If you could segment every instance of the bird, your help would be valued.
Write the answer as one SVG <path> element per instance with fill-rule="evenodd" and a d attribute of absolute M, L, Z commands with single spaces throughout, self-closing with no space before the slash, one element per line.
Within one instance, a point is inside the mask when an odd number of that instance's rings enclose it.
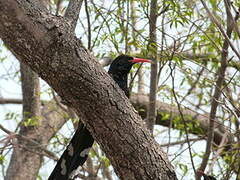
<path fill-rule="evenodd" d="M 206 180 L 218 180 L 216 178 L 210 175 L 205 174 L 202 170 L 198 170 L 197 173 L 202 176 L 203 176 L 203 179 Z"/>
<path fill-rule="evenodd" d="M 94 139 L 91 134 L 84 125 L 83 123 L 80 123 L 75 133 L 66 149 L 59 160 L 58 160 L 57 164 L 48 179 L 49 180 L 64 180 L 73 179 L 76 170 L 79 166 L 83 166 L 88 157 L 89 150 L 90 150 L 94 142 Z M 119 87 L 123 90 L 126 96 L 129 97 L 128 79 L 128 75 L 131 69 L 135 63 L 151 62 L 151 60 L 147 59 L 133 57 L 126 55 L 122 54 L 115 58 L 111 64 L 109 68 L 108 73 Z"/>
<path fill-rule="evenodd" d="M 150 63 L 152 61 L 150 60 L 141 58 L 137 58 L 126 55 L 120 55 L 112 62 L 108 71 L 109 74 L 118 85 L 124 92 L 127 97 L 129 97 L 129 93 L 128 82 L 128 75 L 132 67 L 135 63 L 141 63 L 146 62 Z"/>
<path fill-rule="evenodd" d="M 210 175 L 203 174 L 204 180 L 218 180 L 216 178 Z"/>

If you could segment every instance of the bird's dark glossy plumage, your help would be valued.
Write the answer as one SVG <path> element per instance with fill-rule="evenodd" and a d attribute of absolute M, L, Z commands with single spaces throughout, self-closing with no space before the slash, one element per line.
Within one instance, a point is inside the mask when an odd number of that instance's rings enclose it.
<path fill-rule="evenodd" d="M 83 165 L 87 159 L 89 150 L 92 146 L 94 141 L 93 137 L 83 124 L 81 124 L 78 128 L 66 149 L 52 172 L 48 180 L 66 180 L 70 179 L 69 176 L 73 174 L 71 173 L 78 168 L 78 167 Z M 138 58 L 135 58 L 130 56 L 124 55 L 119 55 L 111 64 L 108 73 L 124 92 L 127 97 L 129 97 L 129 92 L 127 84 L 127 80 L 128 74 L 135 63 L 142 62 L 150 62 L 150 60 Z"/>
<path fill-rule="evenodd" d="M 129 56 L 125 55 L 120 55 L 122 56 L 118 56 L 111 64 L 108 72 L 113 79 L 119 86 L 124 92 L 127 97 L 129 97 L 129 92 L 127 84 L 128 80 L 128 73 L 129 73 L 131 69 L 134 64 L 135 63 L 129 61 L 134 59 L 133 58 Z"/>
<path fill-rule="evenodd" d="M 135 63 L 144 62 L 152 62 L 149 60 L 140 58 L 136 58 L 126 55 L 121 55 L 117 57 L 111 64 L 108 72 L 113 79 L 119 86 L 124 92 L 127 97 L 129 97 L 129 91 L 127 83 L 128 83 L 128 75 L 132 67 Z"/>
<path fill-rule="evenodd" d="M 209 175 L 203 174 L 204 180 L 218 180 L 214 177 Z"/>

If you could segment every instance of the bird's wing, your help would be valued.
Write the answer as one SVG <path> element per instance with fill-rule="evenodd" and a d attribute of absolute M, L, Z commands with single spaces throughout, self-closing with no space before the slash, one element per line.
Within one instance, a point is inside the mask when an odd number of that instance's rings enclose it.
<path fill-rule="evenodd" d="M 59 160 L 58 160 L 57 164 L 48 179 L 49 180 L 66 180 L 70 179 L 69 177 L 78 167 L 83 165 L 87 159 L 88 155 L 88 153 L 93 144 L 94 140 L 90 133 L 83 124 L 81 124 L 76 131 L 74 135 L 66 149 Z"/>

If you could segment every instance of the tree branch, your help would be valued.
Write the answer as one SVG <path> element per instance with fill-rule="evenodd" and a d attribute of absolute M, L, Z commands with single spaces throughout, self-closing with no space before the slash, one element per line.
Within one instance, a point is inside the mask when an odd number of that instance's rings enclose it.
<path fill-rule="evenodd" d="M 8 98 L 0 98 L 0 104 L 22 104 L 22 99 L 18 99 Z"/>
<path fill-rule="evenodd" d="M 149 104 L 147 120 L 146 124 L 151 133 L 153 134 L 153 128 L 155 123 L 156 115 L 156 103 L 157 83 L 158 85 L 157 78 L 158 70 L 157 51 L 157 36 L 156 32 L 157 28 L 157 21 L 158 15 L 157 17 L 158 11 L 157 0 L 151 0 L 150 7 L 150 16 L 148 20 L 149 20 L 149 42 L 148 49 L 149 55 L 152 60 L 151 66 L 150 85 Z"/>
<path fill-rule="evenodd" d="M 172 128 L 182 130 L 176 123 L 173 119 L 179 119 L 180 115 L 178 108 L 172 105 L 158 101 L 156 103 L 157 112 L 156 121 L 156 125 L 160 125 L 162 126 L 169 127 L 172 121 Z M 200 138 L 206 138 L 205 134 L 207 133 L 208 125 L 208 120 L 209 114 L 200 114 L 192 110 L 186 108 L 182 110 L 183 115 L 187 120 L 187 124 L 192 124 L 195 129 L 190 129 L 189 133 L 196 135 Z M 220 155 L 224 156 L 225 152 L 231 152 L 234 147 L 235 142 L 234 141 L 234 135 L 230 133 L 220 121 L 216 120 L 215 122 L 216 126 L 214 133 L 214 137 L 213 141 L 215 145 L 222 149 L 221 145 L 220 145 L 224 137 L 227 133 L 226 141 L 226 145 L 224 147 L 224 152 Z M 132 93 L 130 99 L 131 97 L 131 102 L 138 111 L 144 120 L 147 116 L 147 108 L 149 103 L 148 95 L 144 94 L 138 94 Z M 41 112 L 43 116 L 47 118 L 46 122 L 52 122 L 55 126 L 53 119 L 60 119 L 53 114 L 62 114 L 56 110 L 51 109 L 57 105 L 53 105 L 53 102 L 44 103 L 43 109 L 48 110 L 48 111 Z M 13 101 L 19 102 L 23 101 L 20 99 L 13 99 Z M 60 129 L 57 127 L 52 127 L 52 129 Z M 169 118 L 163 118 L 164 116 Z M 47 116 L 53 116 L 51 117 L 46 117 Z M 217 151 L 218 149 L 213 148 Z"/>
<path fill-rule="evenodd" d="M 0 0 L 0 36 L 12 52 L 23 62 L 29 66 L 56 91 L 66 104 L 75 109 L 76 113 L 80 116 L 84 123 L 110 160 L 118 176 L 123 179 L 128 175 L 128 178 L 134 180 L 149 179 L 159 179 L 172 180 L 176 179 L 176 175 L 165 154 L 157 143 L 151 136 L 140 117 L 122 91 L 107 73 L 82 45 L 81 43 L 71 31 L 72 27 L 63 18 L 53 16 L 43 11 L 34 4 L 29 6 L 30 1 L 24 0 L 19 1 L 13 0 Z M 48 30 L 49 24 L 52 28 Z"/>
<path fill-rule="evenodd" d="M 64 16 L 64 17 L 68 18 L 71 22 L 72 27 L 73 31 L 75 30 L 79 16 L 81 7 L 83 2 L 83 0 L 70 0 Z"/>
<path fill-rule="evenodd" d="M 38 142 L 31 139 L 25 136 L 18 134 L 7 129 L 0 124 L 0 129 L 2 130 L 9 135 L 10 135 L 16 138 L 20 138 L 20 139 L 24 140 L 24 141 L 32 144 L 32 148 L 31 148 L 33 152 L 37 152 L 41 154 L 42 154 L 43 151 L 45 153 L 42 155 L 46 155 L 45 156 L 50 158 L 56 161 L 58 160 L 58 157 L 52 152 L 43 147 L 42 146 L 42 145 L 38 143 Z M 28 149 L 29 147 L 30 146 L 26 146 L 25 149 Z M 21 144 L 22 146 L 24 145 L 22 144 Z"/>
<path fill-rule="evenodd" d="M 224 81 L 225 73 L 227 68 L 228 58 L 228 49 L 231 42 L 230 41 L 232 30 L 233 32 L 234 25 L 231 19 L 230 18 L 228 9 L 226 6 L 227 18 L 227 36 L 224 36 L 225 38 L 222 49 L 221 58 L 221 65 L 219 69 L 218 70 L 216 85 L 211 105 L 211 109 L 209 117 L 209 125 L 207 137 L 207 143 L 205 152 L 201 165 L 198 170 L 199 172 L 204 172 L 207 165 L 208 161 L 211 151 L 212 143 L 214 136 L 215 119 L 216 119 L 217 108 L 219 104 L 219 99 L 221 95 L 222 91 L 222 86 Z M 210 12 L 207 8 L 205 2 L 201 1 L 214 23 L 218 25 L 218 23 L 213 19 L 215 18 Z M 196 174 L 196 180 L 200 180 L 201 176 L 201 173 Z"/>
<path fill-rule="evenodd" d="M 228 35 L 224 30 L 224 29 L 217 19 L 211 12 L 207 6 L 204 0 L 200 0 L 208 14 L 211 20 L 218 28 L 224 37 L 225 39 L 228 43 L 233 51 L 240 60 L 240 55 L 236 48 L 235 47 L 230 40 Z"/>

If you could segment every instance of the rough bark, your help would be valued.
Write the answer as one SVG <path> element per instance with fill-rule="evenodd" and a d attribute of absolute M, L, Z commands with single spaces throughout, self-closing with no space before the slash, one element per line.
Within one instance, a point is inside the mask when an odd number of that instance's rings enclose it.
<path fill-rule="evenodd" d="M 46 156 L 55 160 L 58 158 L 52 153 L 46 149 L 46 147 L 49 141 L 66 121 L 63 117 L 66 117 L 62 111 L 52 102 L 49 102 L 40 108 L 39 93 L 39 82 L 38 77 L 35 73 L 30 70 L 30 68 L 23 64 L 21 64 L 21 72 L 23 99 L 21 100 L 16 100 L 12 99 L 7 101 L 3 100 L 3 102 L 12 103 L 23 103 L 23 118 L 19 126 L 21 130 L 17 133 L 12 132 L 8 131 L 4 131 L 10 136 L 15 137 L 13 140 L 13 151 L 7 171 L 5 179 L 8 180 L 33 180 L 37 179 L 37 177 L 41 164 L 43 157 Z M 32 123 L 27 122 L 31 118 Z"/>
<path fill-rule="evenodd" d="M 62 126 L 67 120 L 63 118 L 67 116 L 52 101 L 45 104 L 41 107 L 42 121 L 42 125 L 37 127 L 36 126 L 34 131 L 29 128 L 29 129 L 23 131 L 23 130 L 18 133 L 12 132 L 8 130 L 1 126 L 0 127 L 3 131 L 13 138 L 13 152 L 9 166 L 7 172 L 6 179 L 18 179 L 16 180 L 36 179 L 38 174 L 39 166 L 38 166 L 43 156 L 45 156 L 54 160 L 57 161 L 58 159 L 55 154 L 49 151 L 46 147 L 50 140 Z"/>
<path fill-rule="evenodd" d="M 21 121 L 19 134 L 37 142 L 39 141 L 41 136 L 36 136 L 36 128 L 31 124 L 26 124 L 30 119 L 32 123 L 40 123 L 40 110 L 39 87 L 39 83 L 38 76 L 30 70 L 30 68 L 23 64 L 21 64 L 21 71 L 22 83 L 23 105 L 23 110 L 22 112 L 23 116 L 23 120 Z M 17 144 L 14 147 L 9 166 L 8 167 L 6 175 L 6 180 L 15 180 L 26 179 L 33 180 L 35 179 L 42 162 L 42 157 L 35 153 L 30 151 L 26 151 L 26 149 L 29 145 L 31 148 L 32 144 L 27 142 L 21 138 L 17 138 L 15 143 Z"/>
<path fill-rule="evenodd" d="M 20 124 L 20 130 L 15 139 L 13 146 L 13 151 L 7 171 L 5 179 L 8 180 L 36 180 L 44 155 L 46 155 L 44 152 L 44 148 L 46 148 L 46 145 L 55 133 L 57 131 L 51 131 L 52 127 L 44 125 L 49 121 L 41 116 L 40 107 L 40 101 L 39 94 L 40 96 L 39 84 L 39 80 L 37 75 L 30 68 L 25 65 L 21 63 L 20 70 L 21 68 L 22 90 L 23 98 L 22 102 L 23 106 L 23 118 Z M 64 120 L 59 121 L 61 126 L 63 124 Z M 53 117 L 54 113 L 50 115 Z M 51 109 L 50 105 L 48 109 Z M 57 119 L 61 119 L 61 117 Z"/>
<path fill-rule="evenodd" d="M 169 127 L 172 121 L 172 128 L 181 130 L 173 119 L 179 118 L 180 114 L 178 108 L 172 105 L 158 101 L 156 103 L 157 112 L 156 121 L 156 125 L 160 125 L 162 126 Z M 189 109 L 182 109 L 182 112 L 187 121 L 187 123 L 194 124 L 195 129 L 190 129 L 189 133 L 202 137 L 207 133 L 208 127 L 208 120 L 209 114 L 200 114 Z M 229 153 L 227 152 L 233 152 L 234 148 L 234 135 L 229 132 L 222 124 L 221 122 L 216 120 L 216 127 L 214 131 L 214 137 L 213 141 L 215 145 L 220 146 L 221 149 L 221 143 L 226 134 L 226 143 L 222 152 L 221 155 L 223 157 Z M 138 109 L 140 114 L 143 120 L 147 117 L 147 110 L 149 99 L 148 95 L 144 94 L 137 94 L 131 93 L 131 102 L 134 106 L 137 111 Z M 46 117 L 46 122 L 54 122 L 54 119 L 59 119 L 62 113 L 61 109 L 57 108 L 53 101 L 45 103 L 43 107 L 44 111 L 42 113 L 43 116 Z M 2 99 L 0 102 L 4 103 L 4 102 L 16 104 L 22 103 L 22 99 L 14 99 L 8 100 Z M 163 116 L 169 114 L 168 118 L 163 118 Z M 50 127 L 45 127 L 47 133 L 49 128 Z M 238 167 L 236 167 L 235 171 L 238 172 Z M 214 150 L 218 150 L 218 148 L 214 148 Z M 55 129 L 54 127 L 50 129 Z M 56 128 L 56 130 L 60 128 Z"/>
<path fill-rule="evenodd" d="M 104 151 L 110 159 L 117 173 L 121 179 L 140 179 L 176 179 L 176 175 L 162 150 L 144 126 L 143 121 L 119 88 L 108 75 L 81 44 L 71 31 L 71 26 L 67 20 L 63 18 L 54 16 L 49 13 L 33 1 L 19 0 L 0 0 L 0 36 L 8 47 L 16 56 L 21 61 L 27 64 L 59 94 L 65 103 L 73 107 L 82 119 Z"/>
<path fill-rule="evenodd" d="M 169 104 L 158 101 L 156 101 L 156 107 L 157 111 L 156 120 L 156 124 L 154 125 L 159 125 L 167 127 L 169 127 L 171 122 L 172 121 L 172 128 L 181 130 L 177 125 L 174 120 L 173 122 L 172 120 L 180 117 L 180 115 L 179 111 L 177 107 Z M 188 109 L 182 109 L 182 112 L 187 121 L 187 123 L 194 124 L 196 125 L 194 125 L 196 129 L 190 129 L 189 133 L 196 135 L 201 137 L 206 134 L 208 127 L 208 120 L 209 114 L 200 114 L 192 110 Z M 213 141 L 215 145 L 220 145 L 221 142 L 224 136 L 224 134 L 227 134 L 227 142 L 225 147 L 229 152 L 233 148 L 235 148 L 231 145 L 234 144 L 234 138 L 233 140 L 234 135 L 230 133 L 220 121 L 216 120 L 216 127 L 214 131 L 214 139 Z M 147 109 L 149 102 L 149 98 L 147 94 L 137 93 L 139 94 L 131 93 L 130 99 L 132 104 L 134 105 L 135 109 L 139 111 L 140 116 L 144 119 L 147 117 Z M 56 111 L 57 110 L 53 111 L 52 112 L 51 107 L 57 105 L 53 105 L 53 102 L 48 102 L 50 103 L 44 104 L 44 109 L 49 109 L 49 111 L 45 112 L 42 113 L 43 116 L 48 115 L 50 115 Z M 5 102 L 13 104 L 18 104 L 22 103 L 22 99 L 0 99 L 0 104 Z M 163 116 L 169 114 L 168 118 L 163 118 Z M 54 115 L 52 121 L 57 118 Z M 59 112 L 61 112 L 61 109 L 58 109 Z M 48 119 L 49 122 L 52 119 Z"/>

